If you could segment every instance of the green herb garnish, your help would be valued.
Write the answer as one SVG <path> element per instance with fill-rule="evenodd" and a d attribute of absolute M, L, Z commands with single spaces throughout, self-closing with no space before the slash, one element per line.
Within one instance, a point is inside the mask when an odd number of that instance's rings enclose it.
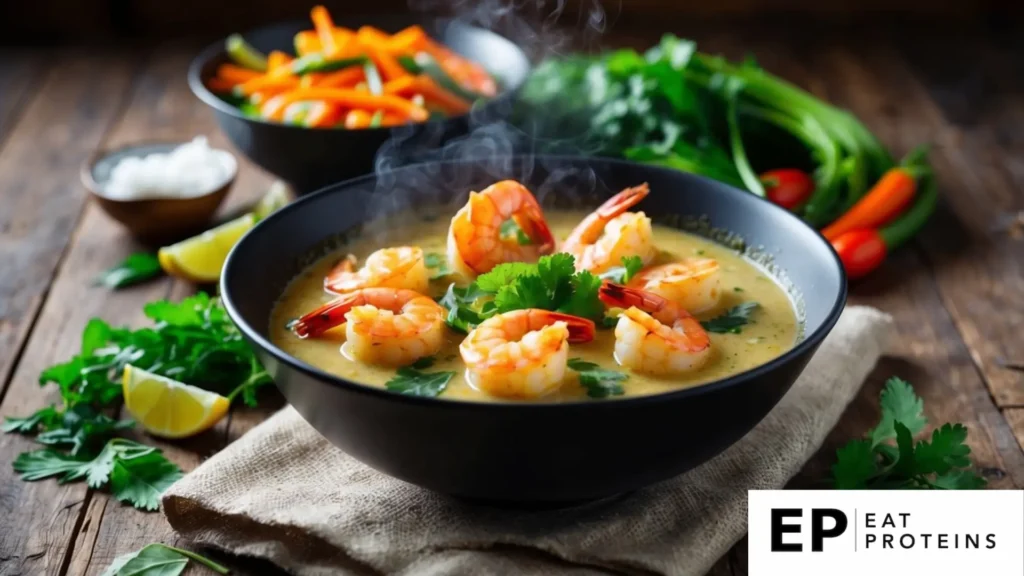
<path fill-rule="evenodd" d="M 447 260 L 444 255 L 437 253 L 426 253 L 424 256 L 424 262 L 426 267 L 432 271 L 430 278 L 432 280 L 443 277 L 449 274 L 450 272 L 447 265 Z"/>
<path fill-rule="evenodd" d="M 510 238 L 514 237 L 519 245 L 528 245 L 532 243 L 531 239 L 529 237 L 515 221 L 515 220 L 510 219 L 503 222 L 499 230 L 500 237 L 505 238 Z"/>
<path fill-rule="evenodd" d="M 638 256 L 628 256 L 622 258 L 623 266 L 612 268 L 600 275 L 600 279 L 606 279 L 617 284 L 627 284 L 644 266 L 642 259 Z"/>
<path fill-rule="evenodd" d="M 966 444 L 968 429 L 961 424 L 948 423 L 933 431 L 929 440 L 914 441 L 914 437 L 923 431 L 927 423 L 923 413 L 923 402 L 907 382 L 895 377 L 889 379 L 881 394 L 880 401 L 882 416 L 877 426 L 870 431 L 866 439 L 853 440 L 837 451 L 837 462 L 832 466 L 835 488 L 840 489 L 980 489 L 987 484 L 985 479 L 971 471 L 970 449 Z"/>
<path fill-rule="evenodd" d="M 567 366 L 578 373 L 580 385 L 587 391 L 587 395 L 592 398 L 605 398 L 609 396 L 617 396 L 625 393 L 620 383 L 628 378 L 627 374 L 601 368 L 598 364 L 586 361 L 579 358 L 572 358 L 567 361 Z"/>
<path fill-rule="evenodd" d="M 137 551 L 117 557 L 100 576 L 179 576 L 187 566 L 191 559 L 219 574 L 229 574 L 228 568 L 210 559 L 193 552 L 157 543 L 148 545 Z"/>
<path fill-rule="evenodd" d="M 386 389 L 395 392 L 408 395 L 426 397 L 436 397 L 444 391 L 456 372 L 450 371 L 429 373 L 423 372 L 412 367 L 405 367 L 398 369 L 396 376 L 385 384 Z"/>
<path fill-rule="evenodd" d="M 111 439 L 95 458 L 84 459 L 47 449 L 37 450 L 20 454 L 13 462 L 14 470 L 20 474 L 23 480 L 32 481 L 55 477 L 62 483 L 85 478 L 89 487 L 97 489 L 109 484 L 111 494 L 117 499 L 144 510 L 158 510 L 161 492 L 182 476 L 181 469 L 165 458 L 158 449 L 124 439 Z"/>
<path fill-rule="evenodd" d="M 118 288 L 142 282 L 160 275 L 162 271 L 158 258 L 154 254 L 142 252 L 129 255 L 122 263 L 105 271 L 96 279 L 97 283 L 101 284 L 109 288 Z"/>
<path fill-rule="evenodd" d="M 707 332 L 718 333 L 728 333 L 737 334 L 741 333 L 742 327 L 750 323 L 750 314 L 760 306 L 757 302 L 749 301 L 736 305 L 721 315 L 706 321 L 700 323 Z"/>

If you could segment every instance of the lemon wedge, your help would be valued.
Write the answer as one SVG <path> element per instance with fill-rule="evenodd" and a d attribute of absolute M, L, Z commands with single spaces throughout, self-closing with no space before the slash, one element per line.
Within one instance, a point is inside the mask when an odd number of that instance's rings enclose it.
<path fill-rule="evenodd" d="M 169 275 L 180 277 L 199 283 L 215 282 L 219 279 L 222 267 L 230 250 L 245 232 L 252 228 L 256 220 L 255 216 L 250 213 L 193 237 L 159 250 L 158 257 L 160 264 Z"/>
<path fill-rule="evenodd" d="M 253 212 L 257 220 L 262 220 L 277 210 L 290 203 L 294 198 L 294 194 L 287 184 L 279 180 L 271 184 L 267 192 L 255 206 Z"/>
<path fill-rule="evenodd" d="M 122 384 L 125 407 L 149 434 L 166 438 L 182 438 L 194 435 L 211 427 L 224 417 L 231 402 L 224 396 L 128 365 L 123 372 Z"/>

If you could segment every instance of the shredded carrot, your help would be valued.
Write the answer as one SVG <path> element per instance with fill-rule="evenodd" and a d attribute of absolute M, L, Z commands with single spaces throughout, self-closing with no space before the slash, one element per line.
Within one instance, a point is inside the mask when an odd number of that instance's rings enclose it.
<path fill-rule="evenodd" d="M 312 8 L 310 15 L 321 44 L 325 56 L 333 56 L 337 49 L 334 33 L 334 24 L 329 13 L 325 7 L 318 5 Z"/>
<path fill-rule="evenodd" d="M 823 230 L 822 234 L 829 240 L 834 240 L 846 232 L 857 229 L 874 229 L 886 224 L 902 212 L 910 203 L 916 191 L 916 181 L 913 175 L 902 167 L 895 167 L 886 172 L 865 196 L 858 201 L 852 208 Z"/>
<path fill-rule="evenodd" d="M 361 129 L 369 127 L 373 116 L 367 111 L 359 109 L 354 109 L 349 111 L 345 118 L 345 127 L 348 129 Z"/>
<path fill-rule="evenodd" d="M 236 87 L 236 92 L 243 96 L 250 95 L 256 92 L 265 92 L 269 90 L 278 91 L 285 90 L 298 87 L 299 81 L 297 77 L 288 75 L 282 75 L 266 74 L 248 81 Z"/>
<path fill-rule="evenodd" d="M 346 88 L 351 88 L 364 80 L 365 76 L 363 68 L 359 66 L 355 66 L 334 72 L 324 74 L 322 78 L 316 82 L 316 86 L 323 87 Z"/>
<path fill-rule="evenodd" d="M 296 53 L 300 56 L 304 56 L 311 53 L 321 52 L 322 46 L 318 34 L 312 30 L 306 30 L 300 32 L 295 35 L 294 42 Z"/>
<path fill-rule="evenodd" d="M 283 114 L 283 108 L 293 102 L 304 100 L 321 100 L 339 105 L 344 107 L 368 110 L 382 110 L 404 115 L 415 121 L 425 121 L 430 117 L 425 109 L 415 105 L 409 101 L 395 95 L 373 95 L 366 92 L 350 89 L 313 87 L 299 89 L 279 95 L 283 103 L 267 117 L 274 120 L 280 120 Z"/>
<path fill-rule="evenodd" d="M 268 72 L 272 73 L 285 68 L 290 64 L 293 58 L 284 52 L 275 49 L 268 54 Z"/>
<path fill-rule="evenodd" d="M 207 82 L 207 88 L 213 92 L 218 93 L 231 93 L 237 84 L 237 83 L 221 77 L 212 77 Z"/>
<path fill-rule="evenodd" d="M 224 63 L 219 66 L 217 70 L 216 76 L 221 79 L 236 84 L 242 83 L 262 75 L 261 72 L 228 63 Z"/>
<path fill-rule="evenodd" d="M 414 52 L 424 45 L 424 40 L 428 39 L 425 32 L 419 25 L 414 25 L 406 28 L 392 36 L 385 44 L 386 49 L 393 55 L 397 55 L 408 54 Z"/>

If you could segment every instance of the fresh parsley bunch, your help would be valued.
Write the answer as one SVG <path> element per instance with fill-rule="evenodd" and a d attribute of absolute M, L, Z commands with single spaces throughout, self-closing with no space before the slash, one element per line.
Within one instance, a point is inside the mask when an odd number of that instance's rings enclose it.
<path fill-rule="evenodd" d="M 54 384 L 60 389 L 62 404 L 47 406 L 26 417 L 5 419 L 3 432 L 31 435 L 48 448 L 22 454 L 13 463 L 26 481 L 58 476 L 63 483 L 85 477 L 92 488 L 108 484 L 116 498 L 144 509 L 156 509 L 158 496 L 144 486 L 163 488 L 181 476 L 181 471 L 155 448 L 112 437 L 135 424 L 129 420 L 116 420 L 107 415 L 121 399 L 121 380 L 126 364 L 227 395 L 231 399 L 240 395 L 248 406 L 256 405 L 256 388 L 272 381 L 217 300 L 202 292 L 176 303 L 161 300 L 147 304 L 143 310 L 155 326 L 140 329 L 116 328 L 97 318 L 90 319 L 83 331 L 80 352 L 71 359 L 43 370 L 39 385 Z"/>
<path fill-rule="evenodd" d="M 971 451 L 966 442 L 968 431 L 962 424 L 946 424 L 933 431 L 929 440 L 914 441 L 914 437 L 923 431 L 927 423 L 923 410 L 923 402 L 906 381 L 894 377 L 888 380 L 880 398 L 882 417 L 877 426 L 870 431 L 867 438 L 852 441 L 837 451 L 837 462 L 832 468 L 836 489 L 977 489 L 986 486 L 986 480 L 970 470 L 971 463 L 968 457 Z"/>

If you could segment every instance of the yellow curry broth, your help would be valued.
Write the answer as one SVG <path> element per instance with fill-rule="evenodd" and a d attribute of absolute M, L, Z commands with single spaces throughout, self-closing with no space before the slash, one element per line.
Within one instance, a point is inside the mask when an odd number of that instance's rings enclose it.
<path fill-rule="evenodd" d="M 720 379 L 744 371 L 773 359 L 793 346 L 798 332 L 798 323 L 791 300 L 782 288 L 760 268 L 728 248 L 709 240 L 656 224 L 653 235 L 660 252 L 656 263 L 670 262 L 683 257 L 700 255 L 718 260 L 721 268 L 723 294 L 717 307 L 699 315 L 702 320 L 711 318 L 742 302 L 753 300 L 761 304 L 739 334 L 711 334 L 712 356 L 703 368 L 690 374 L 661 378 L 633 373 L 622 384 L 626 396 L 657 394 Z M 272 313 L 270 336 L 276 345 L 293 356 L 338 376 L 380 388 L 395 375 L 395 369 L 361 364 L 348 359 L 339 352 L 345 338 L 343 328 L 330 331 L 319 338 L 300 340 L 286 328 L 287 323 L 331 299 L 323 290 L 323 278 L 341 255 L 337 254 L 321 260 L 291 282 Z M 464 336 L 449 329 L 447 342 L 430 371 L 453 371 L 457 372 L 442 397 L 468 400 L 491 401 L 500 400 L 469 387 L 464 376 L 465 368 L 458 354 L 458 346 Z M 447 219 L 402 228 L 388 233 L 388 245 L 417 245 L 427 252 L 444 253 Z M 624 371 L 613 359 L 614 333 L 609 329 L 598 331 L 594 342 L 570 345 L 570 357 L 578 357 L 610 369 Z M 562 241 L 585 214 L 572 212 L 550 212 L 545 214 L 555 235 Z M 586 398 L 583 389 L 574 382 L 568 382 L 556 393 L 543 399 L 549 401 Z M 343 250 L 362 259 L 381 246 L 379 242 L 357 239 Z M 443 295 L 451 279 L 443 278 L 431 283 L 434 297 Z"/>

